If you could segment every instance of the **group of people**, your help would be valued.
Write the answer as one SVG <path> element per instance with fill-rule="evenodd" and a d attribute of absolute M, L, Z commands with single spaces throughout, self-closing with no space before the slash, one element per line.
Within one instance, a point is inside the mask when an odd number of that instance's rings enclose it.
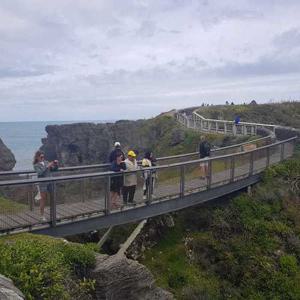
<path fill-rule="evenodd" d="M 126 158 L 124 153 L 121 148 L 121 144 L 117 142 L 113 145 L 115 146 L 114 150 L 110 153 L 109 162 L 111 163 L 110 170 L 116 172 L 128 171 L 128 174 L 112 176 L 111 179 L 110 189 L 111 209 L 116 209 L 122 206 L 121 193 L 123 197 L 123 203 L 127 205 L 135 203 L 134 198 L 135 193 L 137 184 L 137 171 L 142 168 L 145 168 L 155 166 L 156 160 L 153 155 L 151 151 L 146 152 L 142 161 L 141 166 L 138 165 L 137 160 L 137 151 L 129 150 Z M 143 188 L 143 199 L 146 200 L 149 192 L 153 194 L 154 184 L 156 176 L 155 171 L 146 170 L 142 172 L 144 181 Z M 152 185 L 149 183 L 152 182 Z"/>
<path fill-rule="evenodd" d="M 146 152 L 139 166 L 137 159 L 138 151 L 133 150 L 129 150 L 126 157 L 122 150 L 120 142 L 115 142 L 114 147 L 109 156 L 110 170 L 114 172 L 119 172 L 115 176 L 111 176 L 110 191 L 110 209 L 116 209 L 122 207 L 122 198 L 123 200 L 123 204 L 135 204 L 134 198 L 138 179 L 137 171 L 141 169 L 145 168 L 142 173 L 143 181 L 143 199 L 147 200 L 150 193 L 154 197 L 153 193 L 156 177 L 156 171 L 147 169 L 146 168 L 156 166 L 156 160 L 151 151 Z M 49 162 L 45 160 L 45 154 L 41 151 L 36 151 L 33 162 L 34 169 L 37 174 L 38 178 L 50 177 L 52 171 L 56 171 L 58 168 L 58 161 L 56 160 Z M 201 135 L 199 147 L 199 157 L 205 160 L 200 163 L 201 178 L 204 179 L 208 176 L 208 165 L 205 159 L 209 157 L 211 146 L 205 138 Z M 42 221 L 46 221 L 44 214 L 47 196 L 47 192 L 51 192 L 51 184 L 46 182 L 38 184 L 38 193 L 36 198 L 40 203 L 40 212 Z M 118 174 L 124 171 L 129 171 L 124 174 Z"/>

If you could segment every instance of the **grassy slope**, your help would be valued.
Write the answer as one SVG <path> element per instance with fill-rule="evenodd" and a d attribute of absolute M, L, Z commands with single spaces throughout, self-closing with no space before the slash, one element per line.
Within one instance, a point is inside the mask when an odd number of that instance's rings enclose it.
<path fill-rule="evenodd" d="M 176 227 L 171 229 L 158 245 L 147 252 L 143 262 L 155 275 L 159 284 L 173 292 L 180 299 L 300 299 L 300 184 L 300 162 L 299 157 L 272 168 L 265 173 L 264 181 L 257 186 L 252 196 L 242 195 L 231 200 L 229 204 L 223 207 L 211 205 L 190 209 L 176 215 Z"/>
<path fill-rule="evenodd" d="M 264 123 L 275 124 L 279 124 L 285 126 L 290 126 L 300 128 L 300 102 L 285 102 L 283 103 L 262 104 L 258 105 L 239 105 L 217 106 L 201 107 L 199 111 L 200 111 L 202 115 L 207 117 L 221 119 L 230 120 L 234 120 L 235 116 L 239 115 L 241 117 L 241 121 L 259 122 Z"/>
<path fill-rule="evenodd" d="M 92 299 L 90 292 L 93 290 L 93 281 L 84 279 L 89 270 L 95 263 L 95 256 L 93 250 L 80 244 L 66 243 L 61 239 L 56 239 L 51 237 L 28 234 L 20 234 L 0 238 L 0 274 L 4 275 L 12 279 L 17 287 L 23 292 L 27 299 Z"/>

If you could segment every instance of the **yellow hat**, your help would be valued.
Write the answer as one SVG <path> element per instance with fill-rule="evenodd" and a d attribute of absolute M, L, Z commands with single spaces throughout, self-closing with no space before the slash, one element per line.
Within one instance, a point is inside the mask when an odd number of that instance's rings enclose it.
<path fill-rule="evenodd" d="M 128 153 L 128 156 L 135 157 L 136 157 L 136 155 L 134 151 L 130 150 Z"/>

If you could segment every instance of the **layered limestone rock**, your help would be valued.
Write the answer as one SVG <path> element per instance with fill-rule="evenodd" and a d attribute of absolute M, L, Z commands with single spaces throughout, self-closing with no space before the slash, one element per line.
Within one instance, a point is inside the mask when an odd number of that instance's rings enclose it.
<path fill-rule="evenodd" d="M 114 142 L 120 142 L 124 152 L 130 149 L 137 150 L 142 156 L 145 151 L 153 148 L 163 140 L 169 139 L 169 147 L 176 145 L 184 140 L 184 130 L 178 127 L 176 121 L 171 117 L 167 116 L 148 120 L 128 121 L 118 121 L 115 123 L 97 124 L 91 123 L 81 123 L 62 125 L 52 125 L 45 127 L 48 134 L 46 138 L 42 140 L 43 145 L 41 148 L 45 153 L 48 160 L 58 159 L 62 165 L 67 166 L 102 163 L 107 162 L 109 153 L 112 149 Z"/>
<path fill-rule="evenodd" d="M 8 278 L 2 275 L 0 275 L 0 299 L 3 300 L 21 300 L 25 299 L 25 298 L 21 291 L 15 287 L 12 281 Z"/>
<path fill-rule="evenodd" d="M 10 149 L 5 145 L 1 139 L 0 140 L 0 171 L 9 171 L 13 169 L 16 163 L 15 157 L 14 156 Z"/>
<path fill-rule="evenodd" d="M 92 276 L 96 281 L 95 287 L 96 291 L 96 299 L 107 300 L 105 299 L 116 300 L 122 299 L 133 300 L 137 300 L 141 299 L 148 300 L 169 300 L 174 299 L 170 293 L 160 288 L 155 286 L 155 281 L 151 273 L 146 267 L 133 260 L 128 259 L 124 256 L 115 255 L 111 256 L 105 255 L 97 255 L 97 259 L 96 266 L 92 273 Z"/>

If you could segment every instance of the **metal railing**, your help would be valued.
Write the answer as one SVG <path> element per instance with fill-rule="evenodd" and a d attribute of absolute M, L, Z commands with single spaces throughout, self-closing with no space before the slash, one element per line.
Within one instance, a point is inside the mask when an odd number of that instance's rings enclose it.
<path fill-rule="evenodd" d="M 234 121 L 211 119 L 202 117 L 196 110 L 190 115 L 185 114 L 187 113 L 182 113 L 178 112 L 176 116 L 177 120 L 186 127 L 191 128 L 205 132 L 210 132 L 227 134 L 238 135 L 257 135 L 257 131 L 262 128 L 266 129 L 275 135 L 275 131 L 277 126 L 272 124 L 268 124 L 245 122 L 240 122 L 236 125 Z"/>
<path fill-rule="evenodd" d="M 183 198 L 188 195 L 232 183 L 259 173 L 269 166 L 292 156 L 296 137 L 260 147 L 252 150 L 212 157 L 207 159 L 196 159 L 188 161 L 165 164 L 154 167 L 141 169 L 137 171 L 114 173 L 116 172 L 97 172 L 82 174 L 65 175 L 46 178 L 7 180 L 0 181 L 0 224 L 0 232 L 10 232 L 16 230 L 31 230 L 37 228 L 62 226 L 66 223 L 99 216 L 103 216 L 137 208 L 141 206 L 150 206 L 160 201 L 166 201 L 176 198 Z M 135 196 L 135 203 L 120 203 L 116 206 L 112 206 L 111 183 L 118 177 L 125 177 L 130 175 L 136 176 L 137 182 Z M 40 221 L 39 216 L 39 204 L 34 202 L 37 185 L 42 185 L 48 189 L 48 198 L 45 210 L 46 221 Z M 202 174 L 205 166 L 208 170 L 207 174 Z M 147 183 L 144 179 L 145 173 L 149 179 Z"/>
<path fill-rule="evenodd" d="M 244 146 L 254 144 L 258 147 L 269 144 L 274 140 L 273 135 L 268 135 L 268 136 L 252 140 L 237 144 L 227 146 L 218 148 L 211 149 L 211 154 L 214 156 L 221 154 L 227 154 L 232 152 L 243 151 Z M 102 164 L 95 164 L 75 166 L 65 167 L 60 167 L 57 172 L 57 174 L 82 172 L 89 171 L 97 171 L 101 170 L 105 171 L 109 169 L 110 165 L 109 163 L 104 163 Z M 199 153 L 198 151 L 183 154 L 161 157 L 157 158 L 158 164 L 163 164 L 169 161 L 177 161 L 189 159 L 194 159 L 198 157 Z M 0 172 L 0 180 L 5 177 L 13 179 L 17 176 L 21 176 L 28 179 L 37 174 L 34 170 L 26 169 L 28 170 L 8 171 L 4 171 Z M 138 162 L 141 163 L 141 161 Z"/>

